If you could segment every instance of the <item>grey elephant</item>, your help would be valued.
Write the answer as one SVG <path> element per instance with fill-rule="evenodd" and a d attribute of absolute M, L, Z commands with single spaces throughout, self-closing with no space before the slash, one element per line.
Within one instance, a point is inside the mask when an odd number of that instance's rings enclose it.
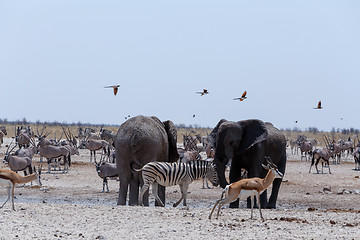
<path fill-rule="evenodd" d="M 214 163 L 216 163 L 220 185 L 224 188 L 228 184 L 225 177 L 225 168 L 229 161 L 231 161 L 229 177 L 230 183 L 236 182 L 241 179 L 241 168 L 248 170 L 247 178 L 257 177 L 264 178 L 268 172 L 262 168 L 266 156 L 270 157 L 273 163 L 277 165 L 279 171 L 284 174 L 286 165 L 286 140 L 284 135 L 270 123 L 265 123 L 260 120 L 254 119 L 235 122 L 229 121 L 222 119 L 213 130 L 207 139 L 214 148 L 215 152 Z M 268 202 L 266 190 L 260 195 L 261 208 L 276 208 L 276 201 L 282 179 L 275 179 L 273 183 L 272 192 Z M 239 199 L 229 205 L 233 208 L 239 207 Z M 248 198 L 247 206 L 250 207 L 250 202 Z"/>
<path fill-rule="evenodd" d="M 148 117 L 140 115 L 129 119 L 120 126 L 114 141 L 116 152 L 116 161 L 119 174 L 120 185 L 118 201 L 117 205 L 126 205 L 126 201 L 128 189 L 129 187 L 129 205 L 138 205 L 139 188 L 143 183 L 142 177 L 141 173 L 132 171 L 129 164 L 134 161 L 139 164 L 144 165 L 149 162 L 155 161 L 164 162 L 174 162 L 178 160 L 179 156 L 177 149 L 177 131 L 174 124 L 170 120 L 162 122 L 156 117 Z M 163 202 L 165 202 L 165 187 L 159 186 L 158 191 L 158 195 Z M 143 203 L 148 207 L 148 192 L 144 194 Z"/>

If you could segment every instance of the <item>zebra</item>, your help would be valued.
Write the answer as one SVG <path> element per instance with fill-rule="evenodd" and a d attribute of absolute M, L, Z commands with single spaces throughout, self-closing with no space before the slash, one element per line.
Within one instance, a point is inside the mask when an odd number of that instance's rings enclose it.
<path fill-rule="evenodd" d="M 170 186 L 179 185 L 181 193 L 181 198 L 177 202 L 173 204 L 173 208 L 174 207 L 178 206 L 182 199 L 183 201 L 183 205 L 186 206 L 186 200 L 188 187 L 191 182 L 206 176 L 214 186 L 218 186 L 218 178 L 216 168 L 212 162 L 200 160 L 196 160 L 185 163 L 178 163 L 156 162 L 150 162 L 145 165 L 140 169 L 134 169 L 132 166 L 135 162 L 132 162 L 131 168 L 135 171 L 142 171 L 142 175 L 144 183 L 141 189 L 139 199 L 139 205 L 143 206 L 143 197 L 144 193 L 148 190 L 152 183 L 152 191 L 155 198 L 162 207 L 165 206 L 159 197 L 157 193 L 158 184 L 165 186 Z"/>

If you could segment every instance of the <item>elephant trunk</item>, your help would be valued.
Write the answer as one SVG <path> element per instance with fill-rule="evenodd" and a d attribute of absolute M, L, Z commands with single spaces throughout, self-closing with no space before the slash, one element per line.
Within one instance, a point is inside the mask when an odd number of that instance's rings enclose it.
<path fill-rule="evenodd" d="M 225 175 L 225 165 L 222 163 L 214 160 L 214 163 L 215 161 L 218 176 L 220 185 L 223 188 L 225 188 L 228 183 L 226 180 Z"/>

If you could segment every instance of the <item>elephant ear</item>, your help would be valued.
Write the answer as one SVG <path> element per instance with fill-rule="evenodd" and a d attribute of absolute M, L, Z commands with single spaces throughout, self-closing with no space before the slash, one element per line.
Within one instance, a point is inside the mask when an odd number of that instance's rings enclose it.
<path fill-rule="evenodd" d="M 169 120 L 163 122 L 165 129 L 166 133 L 167 131 L 169 146 L 169 152 L 168 161 L 171 162 L 175 162 L 179 159 L 179 155 L 177 149 L 177 131 L 175 126 L 173 122 Z"/>
<path fill-rule="evenodd" d="M 222 123 L 227 122 L 227 120 L 223 119 L 221 119 L 212 131 L 208 136 L 207 139 L 211 146 L 211 147 L 215 148 L 216 147 L 216 143 L 217 133 L 219 128 Z"/>
<path fill-rule="evenodd" d="M 267 138 L 268 132 L 267 132 L 265 123 L 260 120 L 254 119 L 249 119 L 251 120 L 239 121 L 238 123 L 243 129 L 243 134 L 241 142 L 237 152 L 238 155 L 242 154 L 242 153 L 256 144 L 263 141 Z"/>

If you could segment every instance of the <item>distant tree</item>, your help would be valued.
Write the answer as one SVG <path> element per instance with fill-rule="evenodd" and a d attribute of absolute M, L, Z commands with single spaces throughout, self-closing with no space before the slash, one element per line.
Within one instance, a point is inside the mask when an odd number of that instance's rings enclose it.
<path fill-rule="evenodd" d="M 294 126 L 293 131 L 298 133 L 301 132 L 300 128 L 296 127 L 295 128 Z"/>
<path fill-rule="evenodd" d="M 332 127 L 331 132 L 332 135 L 335 135 L 335 131 L 336 133 L 335 127 Z"/>
<path fill-rule="evenodd" d="M 314 134 L 317 134 L 319 132 L 318 128 L 314 127 L 310 127 L 309 126 L 308 131 Z"/>
<path fill-rule="evenodd" d="M 341 132 L 344 136 L 345 135 L 349 134 L 350 130 L 349 129 L 345 129 L 345 128 L 341 130 Z"/>

